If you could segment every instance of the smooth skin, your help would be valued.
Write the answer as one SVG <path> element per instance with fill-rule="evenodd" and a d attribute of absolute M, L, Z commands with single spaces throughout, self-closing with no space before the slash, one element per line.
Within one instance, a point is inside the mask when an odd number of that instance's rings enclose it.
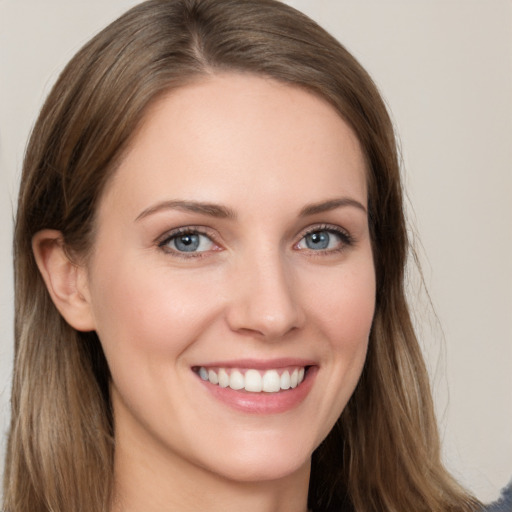
<path fill-rule="evenodd" d="M 166 95 L 152 106 L 120 166 L 104 191 L 98 210 L 96 237 L 91 255 L 81 266 L 68 260 L 56 231 L 45 230 L 34 236 L 34 252 L 55 304 L 70 324 L 80 330 L 97 330 L 111 371 L 116 443 L 114 512 L 193 511 L 295 512 L 306 510 L 311 454 L 334 425 L 354 390 L 364 365 L 375 302 L 375 278 L 367 211 L 366 169 L 360 146 L 353 132 L 330 105 L 307 91 L 258 76 L 228 73 L 211 75 Z M 300 403 L 276 415 L 241 411 L 217 399 L 198 376 L 197 366 L 249 358 L 265 363 L 278 358 L 300 358 L 312 362 L 311 389 Z"/>

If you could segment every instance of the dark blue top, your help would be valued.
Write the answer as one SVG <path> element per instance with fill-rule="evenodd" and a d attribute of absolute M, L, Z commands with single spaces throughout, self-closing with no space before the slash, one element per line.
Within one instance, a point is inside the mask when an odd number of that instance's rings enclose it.
<path fill-rule="evenodd" d="M 507 486 L 503 489 L 500 498 L 496 502 L 485 507 L 484 512 L 512 512 L 512 479 Z"/>

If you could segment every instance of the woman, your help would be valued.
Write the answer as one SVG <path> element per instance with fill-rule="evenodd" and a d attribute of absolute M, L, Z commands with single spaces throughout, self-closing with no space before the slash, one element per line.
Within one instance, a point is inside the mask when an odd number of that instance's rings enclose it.
<path fill-rule="evenodd" d="M 478 503 L 462 491 L 443 469 L 427 376 L 404 298 L 403 277 L 407 245 L 394 134 L 386 109 L 371 79 L 345 49 L 305 16 L 274 1 L 151 0 L 134 8 L 90 41 L 68 65 L 47 100 L 32 134 L 24 165 L 15 235 L 16 287 L 16 353 L 10 434 L 5 477 L 4 510 L 223 510 L 458 510 L 477 510 Z"/>

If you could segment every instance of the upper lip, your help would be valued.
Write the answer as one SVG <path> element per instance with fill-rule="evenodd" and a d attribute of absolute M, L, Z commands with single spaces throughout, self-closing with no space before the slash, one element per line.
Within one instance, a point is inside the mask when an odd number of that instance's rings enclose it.
<path fill-rule="evenodd" d="M 313 366 L 318 364 L 314 360 L 292 357 L 283 357 L 285 358 L 267 359 L 240 359 L 222 360 L 194 365 L 196 367 L 203 367 L 207 368 L 211 367 L 230 368 L 247 368 L 261 370 L 278 369 L 288 367 L 300 367 Z"/>

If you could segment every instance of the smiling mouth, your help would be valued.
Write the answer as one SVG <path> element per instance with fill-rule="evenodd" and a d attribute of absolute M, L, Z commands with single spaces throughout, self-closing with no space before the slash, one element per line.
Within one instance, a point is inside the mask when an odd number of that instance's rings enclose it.
<path fill-rule="evenodd" d="M 196 367 L 194 370 L 202 380 L 218 386 L 222 388 L 229 388 L 236 391 L 244 391 L 252 393 L 275 393 L 296 388 L 302 383 L 307 373 L 308 366 L 296 367 L 262 370 L 253 369 L 215 368 Z"/>

